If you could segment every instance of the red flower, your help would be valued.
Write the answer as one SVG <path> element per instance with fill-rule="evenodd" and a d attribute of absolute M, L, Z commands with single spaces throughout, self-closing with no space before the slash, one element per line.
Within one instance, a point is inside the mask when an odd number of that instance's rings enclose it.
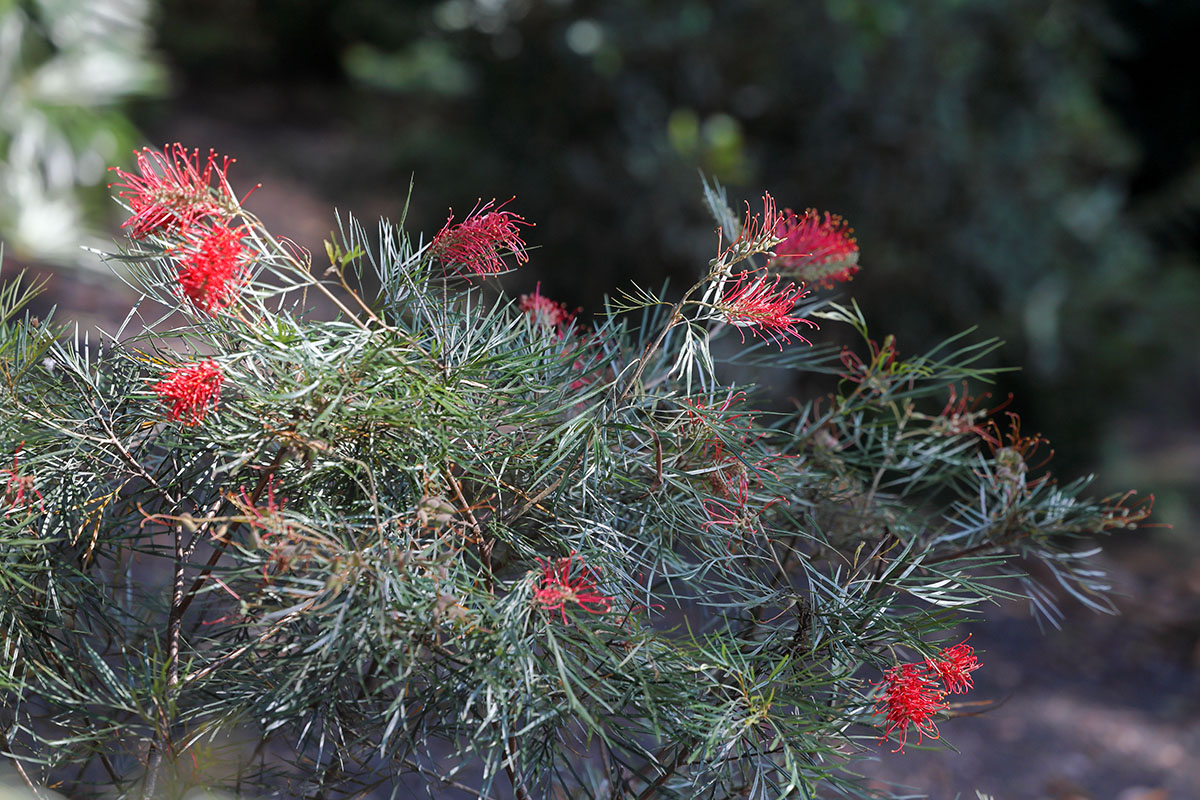
<path fill-rule="evenodd" d="M 784 214 L 778 212 L 775 201 L 769 193 L 763 193 L 763 214 L 751 214 L 748 202 L 746 206 L 746 212 L 738 238 L 726 247 L 722 248 L 723 229 L 718 228 L 718 259 L 726 259 L 728 265 L 736 263 L 752 255 L 769 251 L 775 244 L 778 238 L 776 231 L 785 219 Z"/>
<path fill-rule="evenodd" d="M 747 271 L 739 274 L 735 282 L 716 305 L 717 312 L 730 324 L 740 328 L 749 328 L 751 332 L 767 340 L 774 341 L 782 349 L 783 342 L 790 342 L 793 336 L 806 343 L 811 344 L 797 329 L 803 324 L 816 329 L 816 324 L 806 319 L 792 316 L 797 302 L 808 293 L 791 283 L 783 289 L 777 288 L 781 278 L 777 277 L 770 285 L 766 275 L 751 278 L 752 272 Z"/>
<path fill-rule="evenodd" d="M 108 185 L 119 187 L 118 196 L 124 199 L 133 213 L 121 227 L 131 227 L 130 236 L 136 240 L 157 233 L 180 234 L 196 222 L 208 216 L 229 217 L 240 207 L 225 176 L 234 159 L 226 158 L 218 165 L 216 152 L 210 151 L 202 168 L 198 149 L 190 152 L 179 143 L 165 147 L 162 153 L 145 148 L 139 153 L 135 151 L 138 175 L 115 167 L 111 168 L 121 180 Z"/>
<path fill-rule="evenodd" d="M 704 499 L 701 505 L 707 519 L 701 526 L 706 529 L 722 527 L 733 529 L 753 528 L 757 520 L 757 515 L 748 508 L 750 480 L 744 472 L 733 480 L 725 478 L 722 471 L 717 471 L 718 478 L 714 485 L 717 492 L 731 500 L 730 504 L 714 499 Z"/>
<path fill-rule="evenodd" d="M 903 752 L 910 724 L 919 732 L 918 745 L 923 735 L 937 740 L 939 732 L 933 718 L 939 712 L 946 709 L 945 693 L 937 684 L 924 664 L 906 664 L 886 670 L 883 683 L 883 694 L 877 702 L 875 712 L 886 714 L 885 730 L 880 743 L 888 738 L 896 729 L 900 730 L 899 747 L 891 752 Z"/>
<path fill-rule="evenodd" d="M 482 276 L 499 273 L 505 270 L 501 248 L 511 251 L 518 263 L 528 262 L 528 256 L 517 225 L 528 225 L 521 216 L 499 209 L 491 210 L 494 200 L 477 207 L 460 223 L 454 226 L 452 213 L 443 228 L 430 243 L 430 252 L 444 264 Z"/>
<path fill-rule="evenodd" d="M 859 269 L 857 264 L 859 248 L 852 229 L 840 216 L 826 212 L 823 217 L 813 208 L 798 216 L 788 209 L 786 215 L 773 230 L 782 241 L 775 247 L 776 257 L 770 266 L 776 269 L 784 269 L 806 281 L 830 288 L 834 281 L 847 282 Z"/>
<path fill-rule="evenodd" d="M 210 409 L 218 402 L 224 377 L 215 361 L 209 360 L 198 364 L 177 368 L 154 385 L 153 389 L 164 403 L 170 404 L 171 408 L 167 413 L 169 420 L 180 421 L 186 426 L 198 425 Z"/>
<path fill-rule="evenodd" d="M 966 643 L 970 636 L 961 643 L 944 650 L 939 656 L 925 660 L 925 665 L 931 674 L 937 675 L 945 687 L 946 693 L 963 693 L 974 687 L 970 673 L 978 669 L 981 665 L 974 653 L 974 649 Z"/>
<path fill-rule="evenodd" d="M 217 222 L 199 231 L 189 232 L 189 241 L 175 252 L 178 259 L 178 279 L 181 292 L 197 306 L 211 314 L 233 303 L 240 285 L 245 281 L 250 249 L 242 243 L 239 228 L 231 228 L 224 222 Z"/>
<path fill-rule="evenodd" d="M 34 475 L 22 475 L 19 470 L 19 457 L 24 441 L 16 449 L 11 468 L 0 471 L 0 474 L 7 474 L 8 478 L 2 496 L 8 505 L 5 515 L 6 517 L 19 507 L 28 512 L 36 497 L 39 508 L 44 512 L 44 498 L 41 492 L 36 488 Z"/>
<path fill-rule="evenodd" d="M 551 562 L 538 559 L 542 569 L 541 585 L 534 591 L 533 602 L 548 610 L 560 610 L 564 624 L 568 622 L 566 610 L 567 603 L 574 603 L 590 613 L 597 614 L 607 613 L 610 609 L 612 598 L 599 593 L 595 584 L 595 572 L 579 557 L 577 574 L 572 575 L 576 554 L 573 550 L 568 556 Z"/>
<path fill-rule="evenodd" d="M 574 319 L 574 314 L 568 311 L 565 305 L 554 301 L 540 294 L 540 282 L 537 283 L 534 293 L 521 295 L 519 302 L 519 309 L 525 313 L 534 327 L 539 329 L 556 332 L 561 338 Z"/>

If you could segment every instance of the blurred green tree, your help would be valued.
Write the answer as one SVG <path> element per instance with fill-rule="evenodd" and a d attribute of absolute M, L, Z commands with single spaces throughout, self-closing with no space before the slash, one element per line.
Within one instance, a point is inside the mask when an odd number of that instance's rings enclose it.
<path fill-rule="evenodd" d="M 154 93 L 162 88 L 162 73 L 149 52 L 151 0 L 39 0 L 35 2 L 0 1 L 0 236 L 19 258 L 70 264 L 94 263 L 94 257 L 82 255 L 80 245 L 92 238 L 111 202 L 103 188 L 107 166 L 133 146 L 136 136 L 124 108 L 132 97 Z"/>

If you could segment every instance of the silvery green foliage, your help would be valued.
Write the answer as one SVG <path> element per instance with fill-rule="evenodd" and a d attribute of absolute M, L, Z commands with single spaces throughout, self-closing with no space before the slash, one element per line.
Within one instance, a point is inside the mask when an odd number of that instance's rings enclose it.
<path fill-rule="evenodd" d="M 585 326 L 560 307 L 547 315 L 443 272 L 436 245 L 384 220 L 374 234 L 348 218 L 320 264 L 270 235 L 248 211 L 236 211 L 245 244 L 256 254 L 231 306 L 210 314 L 180 300 L 178 252 L 155 233 L 116 257 L 145 298 L 111 336 L 23 316 L 29 292 L 13 281 L 0 294 L 0 456 L 6 482 L 0 529 L 0 746 L 29 784 L 61 786 L 73 796 L 178 797 L 194 787 L 259 796 L 403 795 L 415 786 L 485 797 L 667 798 L 890 797 L 855 778 L 855 762 L 892 749 L 879 746 L 878 681 L 887 668 L 936 655 L 964 619 L 984 624 L 990 600 L 1024 596 L 1049 609 L 1050 594 L 1025 572 L 1033 562 L 1081 599 L 1103 609 L 1105 584 L 1085 550 L 1090 533 L 1135 525 L 1146 512 L 1083 497 L 1083 484 L 1055 485 L 1033 455 L 1040 442 L 946 389 L 989 377 L 976 363 L 997 344 L 955 336 L 923 355 L 900 352 L 891 338 L 873 339 L 858 306 L 808 297 L 793 314 L 855 331 L 860 345 L 844 354 L 813 332 L 814 347 L 735 339 L 733 348 L 713 349 L 713 340 L 738 334 L 711 285 L 765 257 L 773 243 L 768 220 L 702 266 L 700 280 L 676 300 L 638 289 Z M 775 411 L 755 407 L 753 386 L 728 385 L 717 352 L 823 379 L 828 389 Z M 219 403 L 192 426 L 171 419 L 155 388 L 176 364 L 214 361 L 225 376 Z"/>

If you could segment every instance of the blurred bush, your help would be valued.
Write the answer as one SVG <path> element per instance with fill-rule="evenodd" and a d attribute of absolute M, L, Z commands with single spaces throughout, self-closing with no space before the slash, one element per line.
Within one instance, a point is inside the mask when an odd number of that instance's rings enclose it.
<path fill-rule="evenodd" d="M 96 259 L 81 252 L 80 247 L 97 228 L 112 204 L 104 188 L 107 166 L 122 157 L 139 141 L 124 112 L 130 97 L 159 91 L 163 75 L 150 56 L 148 18 L 151 0 L 0 0 L 0 237 L 17 259 L 95 265 Z"/>

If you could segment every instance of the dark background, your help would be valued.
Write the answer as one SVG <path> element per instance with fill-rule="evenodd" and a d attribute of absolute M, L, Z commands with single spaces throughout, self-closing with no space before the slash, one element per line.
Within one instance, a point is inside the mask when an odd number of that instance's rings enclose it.
<path fill-rule="evenodd" d="M 162 92 L 125 107 L 147 144 L 182 143 L 238 157 L 230 178 L 243 190 L 263 182 L 248 204 L 274 230 L 320 253 L 336 208 L 370 219 L 401 214 L 410 177 L 416 180 L 408 229 L 434 234 L 452 207 L 461 216 L 479 199 L 516 197 L 509 207 L 531 221 L 532 262 L 502 281 L 510 293 L 533 288 L 592 313 L 619 287 L 688 284 L 714 251 L 713 223 L 700 203 L 700 171 L 723 182 L 736 205 L 770 191 L 782 206 L 835 211 L 850 219 L 860 240 L 862 272 L 840 294 L 859 300 L 878 337 L 895 332 L 902 353 L 919 353 L 968 326 L 1007 341 L 992 363 L 1020 367 L 991 391 L 1055 444 L 1057 473 L 1065 480 L 1098 470 L 1097 494 L 1133 488 L 1158 495 L 1156 521 L 1173 525 L 1114 536 L 1104 558 L 1119 591 L 1123 617 L 1100 618 L 1069 605 L 1062 631 L 1039 632 L 1023 607 L 1003 606 L 973 637 L 985 654 L 979 685 L 996 707 L 942 726 L 961 753 L 884 753 L 876 772 L 946 798 L 980 789 L 1002 797 L 1159 799 L 1200 797 L 1200 548 L 1196 540 L 1200 451 L 1200 95 L 1195 56 L 1200 3 L 1143 1 L 825 0 L 447 0 L 431 3 L 372 0 L 163 0 L 153 16 L 154 47 L 169 76 Z M 75 273 L 59 273 L 54 285 L 67 316 L 123 315 L 125 298 L 83 289 Z"/>

